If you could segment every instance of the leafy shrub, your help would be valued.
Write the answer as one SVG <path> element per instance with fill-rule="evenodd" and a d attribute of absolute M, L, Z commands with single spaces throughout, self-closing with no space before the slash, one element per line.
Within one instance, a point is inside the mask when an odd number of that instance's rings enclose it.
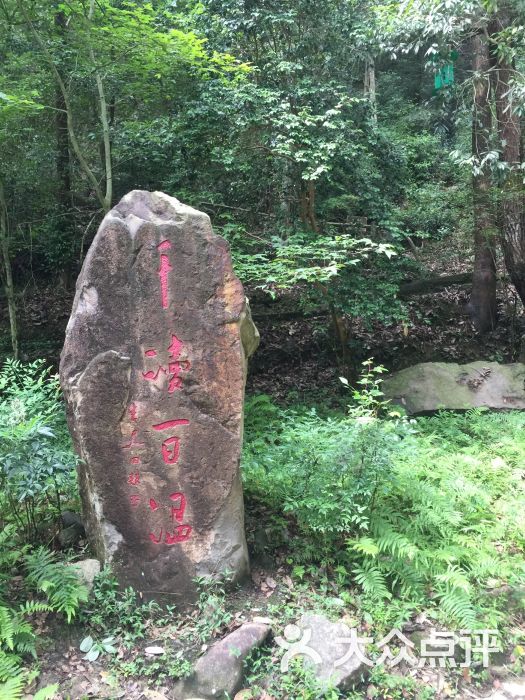
<path fill-rule="evenodd" d="M 36 658 L 36 638 L 29 617 L 38 612 L 63 613 L 69 622 L 83 602 L 87 600 L 87 589 L 80 583 L 75 570 L 58 561 L 53 553 L 42 547 L 30 552 L 30 544 L 42 536 L 51 522 L 59 518 L 64 496 L 73 494 L 75 458 L 72 452 L 57 380 L 40 360 L 27 365 L 8 359 L 0 370 L 0 500 L 2 529 L 0 533 L 0 700 L 17 700 L 36 674 L 23 668 L 26 657 Z M 23 574 L 23 586 L 19 593 L 21 599 L 15 602 L 10 598 L 8 584 L 16 570 Z M 55 688 L 51 686 L 38 692 L 34 697 L 42 700 L 53 697 Z"/>
<path fill-rule="evenodd" d="M 82 610 L 83 619 L 97 635 L 113 636 L 118 637 L 126 644 L 130 644 L 135 640 L 144 638 L 149 624 L 161 617 L 162 609 L 159 604 L 152 600 L 147 603 L 140 602 L 137 594 L 131 587 L 121 590 L 117 580 L 110 570 L 106 568 L 101 571 L 95 579 L 90 605 Z"/>
<path fill-rule="evenodd" d="M 51 375 L 42 360 L 27 365 L 8 359 L 0 370 L 0 478 L 2 514 L 2 521 L 16 524 L 18 531 L 27 539 L 35 540 L 50 520 L 59 518 L 63 495 L 72 496 L 75 481 L 75 458 L 71 449 L 57 377 Z"/>
<path fill-rule="evenodd" d="M 359 585 L 368 601 L 395 598 L 413 606 L 427 605 L 445 619 L 469 628 L 483 623 L 496 627 L 502 620 L 502 610 L 491 596 L 485 595 L 492 586 L 517 585 L 525 581 L 523 560 L 524 538 L 525 486 L 522 479 L 525 460 L 525 416 L 520 413 L 492 414 L 477 410 L 461 415 L 447 413 L 411 421 L 396 416 L 383 419 L 353 411 L 351 416 L 322 418 L 311 408 L 276 409 L 274 416 L 266 405 L 264 428 L 249 415 L 260 404 L 248 402 L 243 469 L 248 503 L 264 504 L 271 511 L 286 515 L 295 537 L 288 537 L 294 562 L 322 564 Z"/>

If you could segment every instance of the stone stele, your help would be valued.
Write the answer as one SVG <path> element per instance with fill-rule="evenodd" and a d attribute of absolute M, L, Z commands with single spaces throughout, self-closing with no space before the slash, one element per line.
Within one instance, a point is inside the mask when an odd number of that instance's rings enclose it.
<path fill-rule="evenodd" d="M 123 585 L 131 585 L 146 598 L 162 597 L 183 605 L 195 596 L 195 577 L 216 575 L 229 571 L 236 580 L 248 571 L 242 489 L 239 470 L 247 357 L 256 349 L 259 340 L 241 284 L 233 273 L 228 243 L 213 233 L 208 216 L 160 192 L 132 191 L 106 215 L 91 246 L 81 272 L 61 359 L 60 376 L 67 403 L 69 426 L 80 458 L 79 477 L 85 527 L 96 555 L 112 567 Z"/>

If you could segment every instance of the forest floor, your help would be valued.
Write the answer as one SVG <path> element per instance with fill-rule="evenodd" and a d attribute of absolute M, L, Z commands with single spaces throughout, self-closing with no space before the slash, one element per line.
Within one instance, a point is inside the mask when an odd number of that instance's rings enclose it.
<path fill-rule="evenodd" d="M 392 669 L 378 667 L 356 684 L 353 690 L 336 695 L 313 690 L 314 683 L 292 673 L 283 679 L 279 669 L 283 651 L 275 644 L 274 635 L 281 633 L 286 621 L 297 620 L 303 612 L 314 612 L 354 626 L 350 611 L 333 607 L 336 594 L 292 581 L 283 557 L 282 567 L 277 563 L 271 569 L 253 565 L 250 580 L 240 589 L 224 597 L 209 599 L 214 608 L 208 636 L 203 644 L 198 642 L 200 632 L 198 621 L 204 614 L 200 607 L 187 615 L 174 615 L 173 620 L 150 618 L 130 629 L 126 643 L 118 642 L 116 655 L 103 654 L 94 662 L 86 661 L 79 647 L 86 634 L 85 627 L 80 623 L 70 625 L 60 624 L 55 616 L 41 615 L 39 661 L 41 671 L 35 690 L 57 683 L 59 690 L 54 700 L 181 700 L 173 691 L 174 679 L 182 672 L 184 660 L 193 659 L 216 642 L 245 623 L 262 618 L 272 621 L 272 634 L 260 657 L 255 656 L 244 681 L 244 690 L 228 700 L 333 700 L 337 698 L 351 700 L 519 700 L 525 699 L 525 674 L 516 670 L 516 659 L 510 653 L 494 655 L 487 670 L 477 666 L 470 668 L 430 667 L 412 668 L 403 662 Z M 410 623 L 400 629 L 416 645 L 432 626 L 425 620 L 415 633 Z M 153 645 L 164 650 L 162 656 L 149 656 L 145 650 Z M 194 635 L 193 643 L 184 645 L 181 641 L 189 631 Z M 23 700 L 33 700 L 29 693 Z"/>

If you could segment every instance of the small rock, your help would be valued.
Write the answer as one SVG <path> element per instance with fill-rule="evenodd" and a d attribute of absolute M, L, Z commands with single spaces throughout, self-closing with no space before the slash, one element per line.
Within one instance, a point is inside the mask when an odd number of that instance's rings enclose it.
<path fill-rule="evenodd" d="M 100 573 L 101 567 L 100 562 L 95 559 L 85 559 L 69 564 L 78 571 L 80 578 L 89 591 L 92 590 L 95 577 Z"/>
<path fill-rule="evenodd" d="M 81 540 L 85 537 L 85 533 L 83 525 L 73 524 L 65 528 L 60 531 L 58 537 L 61 547 L 65 549 L 71 548 L 75 546 Z"/>
<path fill-rule="evenodd" d="M 273 623 L 272 619 L 268 617 L 256 616 L 255 616 L 252 621 L 253 622 L 257 624 L 272 625 Z"/>
<path fill-rule="evenodd" d="M 518 700 L 525 698 L 525 681 L 521 680 L 520 682 L 510 682 L 512 681 L 503 682 L 501 686 L 501 690 L 509 697 Z"/>
<path fill-rule="evenodd" d="M 145 688 L 143 692 L 144 697 L 148 700 L 168 700 L 168 697 L 164 694 L 158 691 Z"/>
<path fill-rule="evenodd" d="M 233 697 L 242 687 L 244 661 L 255 648 L 261 646 L 267 638 L 270 632 L 270 626 L 250 622 L 244 624 L 236 630 L 211 647 L 196 663 L 193 674 L 189 677 L 178 682 L 174 690 L 174 696 L 182 698 L 218 698 Z"/>
<path fill-rule="evenodd" d="M 326 687 L 331 686 L 345 690 L 353 686 L 360 678 L 366 669 L 366 665 L 352 652 L 352 647 L 350 642 L 352 634 L 357 634 L 356 629 L 352 630 L 342 622 L 333 623 L 323 615 L 306 613 L 300 619 L 296 625 L 287 625 L 284 631 L 284 639 L 276 637 L 277 644 L 286 650 L 281 662 L 281 668 L 284 672 L 289 661 L 297 657 L 302 657 L 312 669 L 320 684 Z M 366 649 L 359 643 L 359 651 L 366 658 Z"/>
<path fill-rule="evenodd" d="M 66 510 L 66 511 L 61 512 L 61 521 L 64 528 L 76 525 L 83 530 L 84 526 L 81 517 L 78 513 L 71 511 Z"/>
<path fill-rule="evenodd" d="M 150 647 L 146 647 L 144 651 L 148 655 L 161 655 L 165 653 L 165 651 L 163 647 L 157 646 L 148 646 Z"/>

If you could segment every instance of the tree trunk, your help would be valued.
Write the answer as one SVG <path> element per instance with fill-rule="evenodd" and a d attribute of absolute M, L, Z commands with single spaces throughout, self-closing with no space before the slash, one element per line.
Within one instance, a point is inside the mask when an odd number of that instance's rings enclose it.
<path fill-rule="evenodd" d="M 9 250 L 8 230 L 7 207 L 2 181 L 0 179 L 0 257 L 3 264 L 4 289 L 7 300 L 10 325 L 11 340 L 14 358 L 19 359 L 18 331 L 15 294 Z"/>
<path fill-rule="evenodd" d="M 364 88 L 364 97 L 368 99 L 370 106 L 372 120 L 375 125 L 377 122 L 377 102 L 376 83 L 375 62 L 373 58 L 367 57 L 365 61 Z"/>
<path fill-rule="evenodd" d="M 316 233 L 319 233 L 319 226 L 315 210 L 315 198 L 316 192 L 315 185 L 315 181 L 301 179 L 299 189 L 300 193 L 299 204 L 299 213 L 301 221 L 305 227 Z"/>
<path fill-rule="evenodd" d="M 71 208 L 71 170 L 67 116 L 67 110 L 63 95 L 58 85 L 55 87 L 55 105 L 56 109 L 55 120 L 57 150 L 56 165 L 58 189 L 58 200 L 65 212 Z M 58 10 L 55 14 L 55 25 L 60 36 L 64 36 L 66 20 L 64 13 Z"/>
<path fill-rule="evenodd" d="M 509 169 L 501 192 L 500 212 L 502 233 L 501 237 L 505 263 L 510 278 L 516 289 L 523 304 L 525 304 L 525 225 L 522 174 L 519 169 L 521 161 L 521 130 L 520 119 L 514 108 L 511 86 L 515 71 L 513 65 L 504 57 L 498 56 L 496 50 L 491 50 L 491 75 L 496 102 L 496 113 L 501 156 Z M 505 10 L 500 10 L 489 27 L 491 37 L 511 26 L 512 20 Z"/>
<path fill-rule="evenodd" d="M 106 185 L 103 206 L 105 212 L 109 211 L 111 207 L 113 190 L 113 182 L 112 161 L 108 107 L 102 78 L 100 72 L 96 66 L 96 61 L 94 51 L 91 45 L 89 51 L 95 74 L 95 78 L 97 87 L 99 112 L 102 129 L 103 142 L 104 162 L 105 179 Z M 95 0 L 91 0 L 89 15 L 90 22 L 93 20 Z"/>
<path fill-rule="evenodd" d="M 470 301 L 467 307 L 475 327 L 479 333 L 485 333 L 495 328 L 497 307 L 496 296 L 496 272 L 494 248 L 494 223 L 490 203 L 490 174 L 485 169 L 474 175 L 472 181 L 474 213 L 474 246 L 475 254 L 473 276 L 473 283 Z M 472 120 L 472 153 L 479 163 L 489 150 L 489 143 L 491 127 L 490 90 L 489 68 L 490 64 L 488 41 L 486 36 L 479 34 L 472 39 L 473 70 L 474 76 L 474 100 Z"/>
<path fill-rule="evenodd" d="M 17 6 L 42 52 L 44 58 L 48 64 L 56 80 L 59 89 L 62 95 L 66 111 L 67 121 L 67 129 L 72 149 L 91 186 L 105 214 L 109 210 L 108 201 L 108 188 L 110 191 L 110 185 L 108 185 L 108 173 L 106 173 L 106 184 L 105 193 L 101 190 L 97 177 L 89 165 L 79 142 L 74 122 L 73 110 L 66 85 L 55 64 L 55 60 L 46 43 L 35 27 L 22 0 L 17 0 Z"/>
<path fill-rule="evenodd" d="M 441 290 L 449 286 L 467 284 L 473 282 L 473 277 L 472 273 L 458 273 L 460 274 L 442 276 L 430 277 L 401 284 L 399 288 L 398 297 L 403 299 L 413 295 L 421 295 L 433 293 Z"/>

